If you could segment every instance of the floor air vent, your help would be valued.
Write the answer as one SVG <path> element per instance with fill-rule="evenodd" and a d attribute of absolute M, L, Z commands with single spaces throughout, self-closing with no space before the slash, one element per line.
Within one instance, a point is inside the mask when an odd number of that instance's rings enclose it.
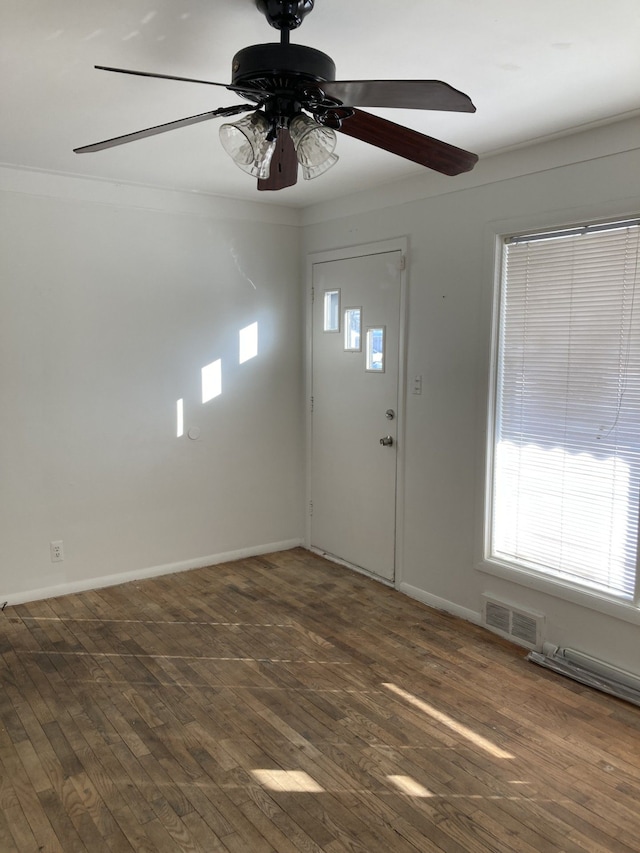
<path fill-rule="evenodd" d="M 519 644 L 531 649 L 540 649 L 542 644 L 542 630 L 545 619 L 542 615 L 521 610 L 499 601 L 484 596 L 484 625 L 491 630 Z"/>

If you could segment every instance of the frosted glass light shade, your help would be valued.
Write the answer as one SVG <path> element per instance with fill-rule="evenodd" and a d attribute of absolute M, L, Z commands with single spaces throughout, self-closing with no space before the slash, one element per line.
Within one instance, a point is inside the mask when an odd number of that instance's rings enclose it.
<path fill-rule="evenodd" d="M 332 129 L 318 125 L 315 121 L 302 113 L 291 120 L 289 130 L 295 148 L 298 161 L 301 165 L 304 179 L 309 180 L 321 175 L 334 165 L 339 159 L 337 155 L 333 153 L 336 146 L 337 138 L 335 133 Z"/>
<path fill-rule="evenodd" d="M 261 113 L 256 112 L 233 123 L 224 123 L 219 130 L 219 135 L 222 146 L 239 168 L 255 177 L 265 179 L 269 177 L 271 160 L 277 140 L 268 140 L 269 123 Z"/>

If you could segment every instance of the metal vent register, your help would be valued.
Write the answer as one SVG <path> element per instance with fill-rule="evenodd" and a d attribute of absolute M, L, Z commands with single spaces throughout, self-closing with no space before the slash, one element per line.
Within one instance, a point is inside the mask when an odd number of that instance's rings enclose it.
<path fill-rule="evenodd" d="M 531 649 L 541 650 L 543 636 L 544 617 L 540 614 L 529 612 L 515 608 L 508 604 L 485 596 L 483 606 L 483 617 L 485 626 L 491 630 L 519 644 Z"/>

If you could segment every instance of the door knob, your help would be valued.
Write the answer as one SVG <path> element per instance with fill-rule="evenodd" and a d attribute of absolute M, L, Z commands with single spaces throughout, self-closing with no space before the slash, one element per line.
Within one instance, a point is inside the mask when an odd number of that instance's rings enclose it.
<path fill-rule="evenodd" d="M 393 437 L 389 435 L 386 436 L 380 439 L 380 444 L 384 446 L 392 446 L 393 444 Z"/>

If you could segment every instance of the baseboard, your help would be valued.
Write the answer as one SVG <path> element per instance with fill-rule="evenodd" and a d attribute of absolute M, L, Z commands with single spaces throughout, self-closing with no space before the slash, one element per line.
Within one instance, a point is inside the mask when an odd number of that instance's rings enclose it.
<path fill-rule="evenodd" d="M 197 558 L 190 560 L 129 571 L 117 574 L 85 579 L 43 588 L 21 592 L 4 596 L 0 595 L 0 607 L 5 605 L 10 606 L 48 598 L 52 598 L 74 593 L 111 586 L 144 579 L 201 568 L 269 553 L 288 550 L 303 545 L 303 539 L 294 539 L 250 547 Z"/>
<path fill-rule="evenodd" d="M 401 583 L 398 587 L 399 591 L 437 610 L 449 613 L 471 623 L 478 625 L 482 624 L 482 616 L 480 612 L 476 612 L 458 605 L 448 600 L 430 594 L 421 589 L 406 583 Z"/>
<path fill-rule="evenodd" d="M 330 562 L 334 563 L 390 587 L 394 586 L 393 580 L 387 579 L 368 571 L 365 569 L 326 552 L 313 546 L 305 546 L 304 547 L 311 552 Z"/>

